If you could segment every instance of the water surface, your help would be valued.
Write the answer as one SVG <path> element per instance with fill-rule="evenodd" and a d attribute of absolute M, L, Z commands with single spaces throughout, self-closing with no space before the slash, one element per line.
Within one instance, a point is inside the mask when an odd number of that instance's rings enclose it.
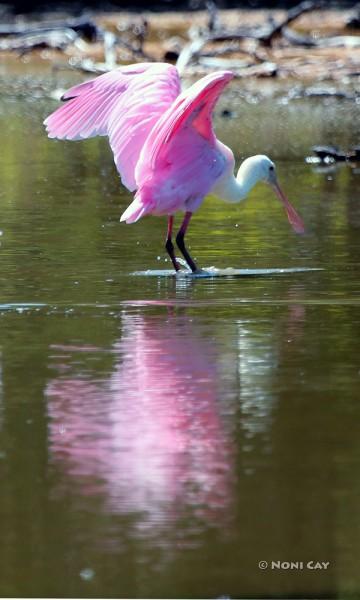
<path fill-rule="evenodd" d="M 163 249 L 165 220 L 149 217 L 130 227 L 118 222 L 132 195 L 121 189 L 105 139 L 70 144 L 46 140 L 40 121 L 56 105 L 49 100 L 32 101 L 6 97 L 1 102 L 0 349 L 0 473 L 1 563 L 0 596 L 125 597 L 299 597 L 354 598 L 359 595 L 360 523 L 358 510 L 360 453 L 359 435 L 360 233 L 359 174 L 348 166 L 320 173 L 303 162 L 311 143 L 335 141 L 345 145 L 356 144 L 355 105 L 345 102 L 296 105 L 235 105 L 233 118 L 216 120 L 220 137 L 235 148 L 238 158 L 252 152 L 268 152 L 277 160 L 280 180 L 307 224 L 307 235 L 299 237 L 291 231 L 279 203 L 265 186 L 258 186 L 244 205 L 230 206 L 209 197 L 194 219 L 187 240 L 200 266 L 224 268 L 318 268 L 322 270 L 252 278 L 183 279 L 132 276 L 135 271 L 170 268 Z M 271 569 L 271 561 L 303 561 L 304 569 Z M 307 561 L 330 562 L 328 569 L 307 569 Z M 268 569 L 259 569 L 259 561 L 268 561 Z M 257 127 L 259 118 L 264 125 L 263 136 Z"/>

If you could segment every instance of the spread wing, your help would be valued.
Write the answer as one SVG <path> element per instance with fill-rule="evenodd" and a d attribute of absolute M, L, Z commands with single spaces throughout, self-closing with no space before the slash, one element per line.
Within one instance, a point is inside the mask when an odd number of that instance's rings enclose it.
<path fill-rule="evenodd" d="M 62 98 L 68 101 L 53 113 L 44 121 L 49 137 L 68 140 L 79 140 L 100 135 L 107 135 L 114 155 L 115 163 L 125 186 L 131 191 L 136 190 L 135 168 L 147 137 L 155 125 L 180 93 L 180 81 L 176 67 L 163 63 L 144 63 L 121 68 L 102 75 L 92 80 L 73 87 L 66 92 Z"/>
<path fill-rule="evenodd" d="M 187 132 L 206 141 L 211 146 L 215 146 L 216 140 L 212 124 L 212 115 L 214 107 L 224 88 L 234 76 L 232 72 L 224 71 L 207 75 L 179 95 L 166 112 L 153 128 L 147 140 L 140 158 L 136 172 L 140 174 L 145 161 L 150 162 L 152 170 L 169 161 L 176 150 L 177 141 L 183 134 Z"/>
<path fill-rule="evenodd" d="M 208 194 L 217 179 L 223 174 L 228 162 L 217 142 L 212 125 L 212 115 L 214 107 L 223 89 L 233 77 L 232 72 L 219 72 L 204 77 L 178 96 L 154 127 L 147 138 L 135 170 L 135 177 L 138 190 L 133 202 L 123 214 L 121 219 L 131 223 L 148 213 L 159 214 L 172 214 L 177 210 L 195 210 L 206 194 Z"/>

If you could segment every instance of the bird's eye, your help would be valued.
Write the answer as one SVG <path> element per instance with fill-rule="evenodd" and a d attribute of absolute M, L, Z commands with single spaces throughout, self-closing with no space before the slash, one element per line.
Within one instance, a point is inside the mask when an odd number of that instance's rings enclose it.
<path fill-rule="evenodd" d="M 270 171 L 274 171 L 274 166 L 271 165 L 269 168 Z"/>

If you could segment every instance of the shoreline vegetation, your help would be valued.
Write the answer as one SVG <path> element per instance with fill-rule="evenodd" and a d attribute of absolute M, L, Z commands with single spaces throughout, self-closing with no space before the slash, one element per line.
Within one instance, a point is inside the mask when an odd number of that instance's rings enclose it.
<path fill-rule="evenodd" d="M 87 11 L 77 18 L 61 12 L 47 12 L 13 16 L 3 14 L 0 26 L 0 55 L 2 76 L 21 71 L 32 72 L 52 72 L 66 69 L 90 73 L 101 73 L 123 64 L 146 61 L 163 61 L 176 63 L 184 76 L 200 76 L 214 70 L 231 69 L 238 78 L 254 81 L 269 79 L 281 86 L 294 81 L 302 82 L 307 91 L 315 83 L 330 84 L 334 94 L 348 94 L 348 88 L 355 94 L 360 74 L 360 11 L 355 8 L 343 10 L 321 8 L 318 2 L 305 1 L 289 9 L 218 9 L 214 3 L 208 1 L 206 11 L 156 12 L 142 11 L 138 14 L 126 11 L 107 12 Z"/>

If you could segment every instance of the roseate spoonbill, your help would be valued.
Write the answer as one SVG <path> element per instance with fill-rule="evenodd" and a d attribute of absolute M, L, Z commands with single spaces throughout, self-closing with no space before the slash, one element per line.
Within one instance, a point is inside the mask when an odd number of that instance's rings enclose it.
<path fill-rule="evenodd" d="M 134 200 L 119 219 L 131 224 L 147 214 L 169 216 L 165 247 L 177 272 L 180 268 L 175 253 L 172 238 L 174 214 L 178 211 L 186 212 L 182 224 L 176 236 L 176 243 L 193 273 L 198 270 L 185 245 L 184 239 L 192 214 L 198 209 L 206 195 L 211 193 L 228 202 L 234 203 L 243 200 L 257 182 L 264 181 L 272 187 L 285 207 L 290 224 L 297 233 L 304 233 L 303 222 L 282 191 L 277 181 L 275 165 L 267 156 L 259 155 L 248 158 L 242 163 L 235 178 L 234 173 L 235 160 L 232 151 L 215 137 L 212 125 L 213 109 L 222 91 L 233 77 L 231 71 L 222 71 L 207 75 L 182 92 L 177 67 L 163 63 L 143 63 L 119 68 L 71 88 L 61 98 L 67 102 L 44 120 L 49 137 L 67 140 L 79 140 L 99 135 L 107 135 L 122 182 L 131 191 L 136 191 Z"/>

